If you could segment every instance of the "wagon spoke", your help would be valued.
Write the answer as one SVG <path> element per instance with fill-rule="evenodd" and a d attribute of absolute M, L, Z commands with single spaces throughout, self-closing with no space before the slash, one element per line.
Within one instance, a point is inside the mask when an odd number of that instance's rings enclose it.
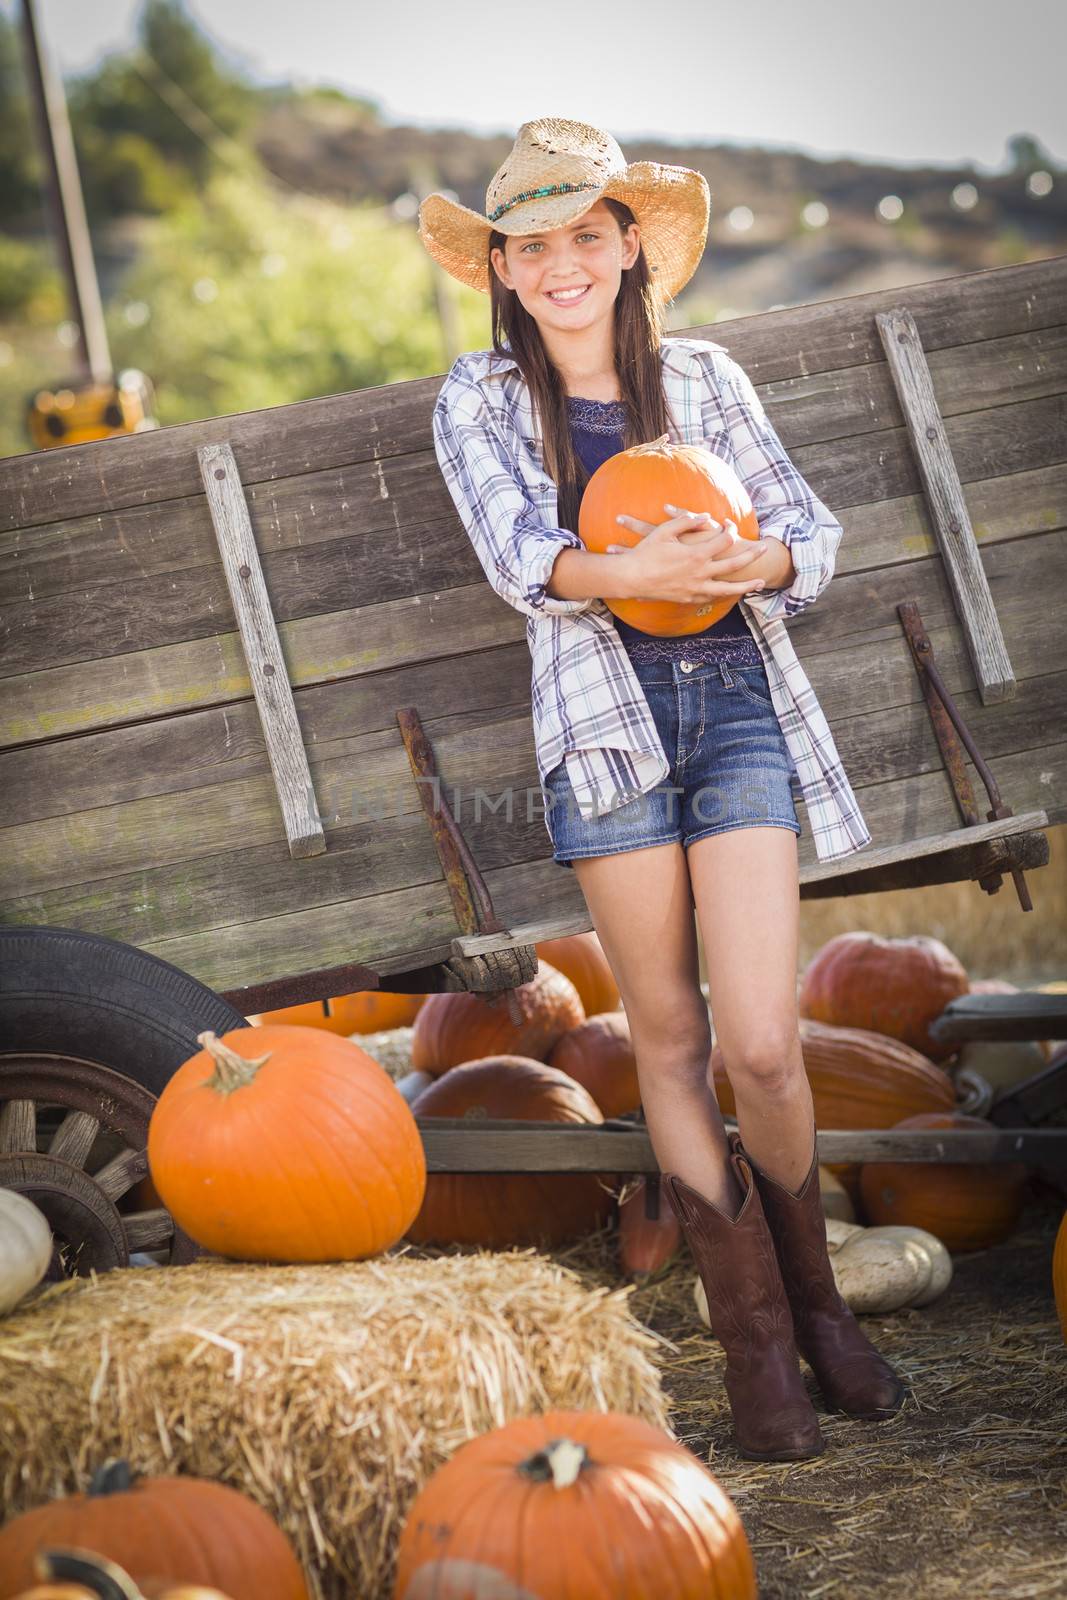
<path fill-rule="evenodd" d="M 148 1173 L 146 1150 L 127 1149 L 116 1156 L 94 1175 L 94 1183 L 115 1203 Z"/>
<path fill-rule="evenodd" d="M 13 1153 L 32 1152 L 36 1150 L 36 1103 L 31 1099 L 12 1099 L 0 1106 L 0 1153 Z"/>
<path fill-rule="evenodd" d="M 69 1162 L 74 1166 L 83 1167 L 100 1129 L 99 1119 L 88 1112 L 80 1110 L 71 1110 L 64 1116 L 48 1148 L 48 1153 Z"/>
<path fill-rule="evenodd" d="M 131 1252 L 164 1247 L 174 1235 L 174 1222 L 168 1210 L 161 1208 L 124 1216 L 123 1223 Z"/>

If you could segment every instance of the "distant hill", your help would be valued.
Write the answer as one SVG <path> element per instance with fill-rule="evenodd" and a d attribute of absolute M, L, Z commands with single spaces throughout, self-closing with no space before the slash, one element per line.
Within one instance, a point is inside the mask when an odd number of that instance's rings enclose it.
<path fill-rule="evenodd" d="M 1050 194 L 1028 194 L 1025 167 L 989 176 L 966 166 L 906 168 L 847 160 L 822 160 L 799 152 L 724 145 L 681 145 L 662 140 L 626 140 L 626 158 L 684 165 L 704 172 L 713 198 L 706 257 L 686 293 L 743 312 L 851 294 L 1067 252 L 1067 174 L 1041 162 L 1055 179 Z M 369 108 L 334 98 L 283 99 L 262 116 L 253 140 L 266 166 L 296 187 L 342 200 L 377 199 L 388 203 L 409 192 L 421 193 L 420 179 L 427 174 L 430 187 L 454 191 L 460 202 L 482 212 L 487 184 L 510 150 L 513 136 L 483 136 L 455 129 L 428 129 L 382 123 Z M 886 195 L 897 195 L 905 210 L 898 222 L 882 221 L 876 207 Z M 821 200 L 830 213 L 825 227 L 810 227 L 801 219 L 804 206 Z M 954 206 L 950 196 L 958 184 L 974 184 L 977 201 L 968 211 Z M 752 227 L 740 232 L 726 220 L 734 207 L 750 208 Z"/>

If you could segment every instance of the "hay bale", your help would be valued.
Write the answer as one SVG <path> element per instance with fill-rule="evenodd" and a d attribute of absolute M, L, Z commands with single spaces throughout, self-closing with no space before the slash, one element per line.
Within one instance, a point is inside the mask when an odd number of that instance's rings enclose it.
<path fill-rule="evenodd" d="M 388 1596 L 399 1530 L 415 1494 L 462 1442 L 518 1416 L 553 1408 L 618 1409 L 667 1428 L 667 1408 L 651 1353 L 659 1341 L 627 1309 L 632 1287 L 587 1289 L 569 1269 L 531 1250 L 423 1256 L 400 1250 L 362 1263 L 281 1267 L 210 1261 L 179 1268 L 127 1269 L 54 1286 L 0 1324 L 0 1501 L 11 1514 L 59 1494 L 86 1488 L 92 1469 L 106 1457 L 125 1456 L 139 1472 L 202 1475 L 244 1490 L 273 1515 L 294 1542 L 315 1593 L 327 1600 Z"/>
<path fill-rule="evenodd" d="M 394 1080 L 403 1076 L 412 1070 L 412 1042 L 415 1028 L 409 1026 L 382 1030 L 366 1034 L 351 1034 L 350 1039 L 378 1061 Z"/>

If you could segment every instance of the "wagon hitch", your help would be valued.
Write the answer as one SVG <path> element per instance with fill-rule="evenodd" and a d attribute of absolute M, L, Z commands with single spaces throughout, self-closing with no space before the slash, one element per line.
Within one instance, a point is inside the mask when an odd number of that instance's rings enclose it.
<path fill-rule="evenodd" d="M 896 609 L 912 655 L 932 725 L 964 826 L 977 825 L 980 820 L 973 786 L 965 765 L 964 746 L 985 786 L 992 807 L 985 816 L 989 822 L 1014 816 L 1012 809 L 1004 803 L 997 784 L 938 669 L 931 640 L 923 624 L 916 601 L 901 602 Z M 1023 870 L 1012 860 L 1007 840 L 988 840 L 972 847 L 977 881 L 989 895 L 1000 889 L 1004 870 L 1010 870 L 1023 911 L 1034 909 Z"/>

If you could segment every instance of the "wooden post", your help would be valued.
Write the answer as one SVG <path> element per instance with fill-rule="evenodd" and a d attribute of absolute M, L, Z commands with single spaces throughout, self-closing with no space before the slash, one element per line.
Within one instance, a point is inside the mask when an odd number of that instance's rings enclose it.
<path fill-rule="evenodd" d="M 248 667 L 291 853 L 297 859 L 325 852 L 326 843 L 283 655 L 236 462 L 229 443 L 204 445 L 196 453 Z"/>
<path fill-rule="evenodd" d="M 983 705 L 1015 698 L 1017 685 L 1003 635 L 934 392 L 931 376 L 914 318 L 905 307 L 874 315 L 919 467 L 938 540 Z"/>

